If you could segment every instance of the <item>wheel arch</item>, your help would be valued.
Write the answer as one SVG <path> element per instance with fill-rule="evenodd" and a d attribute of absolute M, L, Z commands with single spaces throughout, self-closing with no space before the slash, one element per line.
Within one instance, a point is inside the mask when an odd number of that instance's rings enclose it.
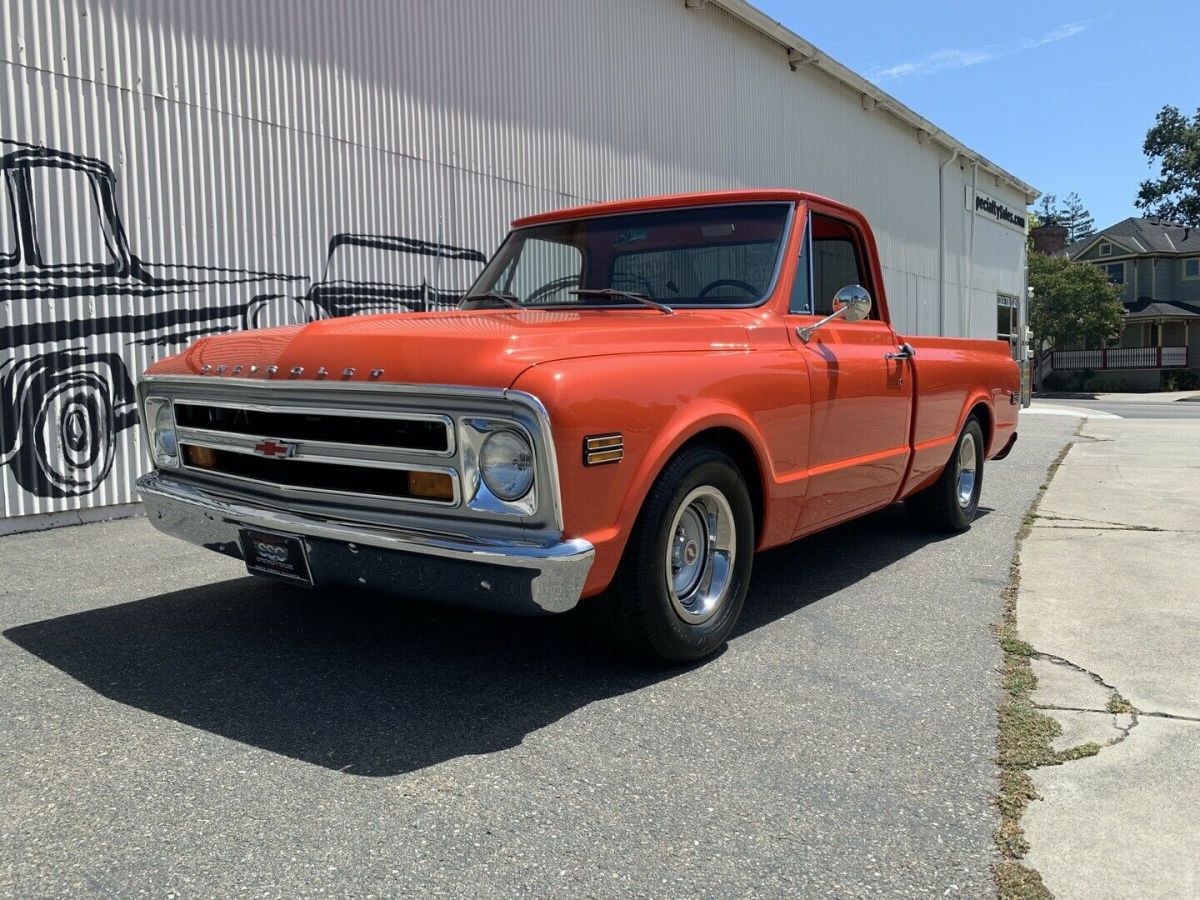
<path fill-rule="evenodd" d="M 753 444 L 740 430 L 727 426 L 712 426 L 696 433 L 677 449 L 671 459 L 692 447 L 711 446 L 729 456 L 742 475 L 751 498 L 756 538 L 762 534 L 765 520 L 766 487 L 762 468 Z"/>
<path fill-rule="evenodd" d="M 644 467 L 627 495 L 626 506 L 632 506 L 632 520 L 639 513 L 652 487 L 670 461 L 690 447 L 711 445 L 728 455 L 741 472 L 751 497 L 755 526 L 756 544 L 761 541 L 770 510 L 771 494 L 769 486 L 772 468 L 764 446 L 752 424 L 733 411 L 723 411 L 681 423 L 646 456 L 652 463 Z"/>
<path fill-rule="evenodd" d="M 974 417 L 979 420 L 984 439 L 984 457 L 986 458 L 991 452 L 995 434 L 995 428 L 994 415 L 990 404 L 984 398 L 975 398 L 973 402 L 968 405 L 968 409 L 959 428 L 960 433 L 969 418 Z"/>

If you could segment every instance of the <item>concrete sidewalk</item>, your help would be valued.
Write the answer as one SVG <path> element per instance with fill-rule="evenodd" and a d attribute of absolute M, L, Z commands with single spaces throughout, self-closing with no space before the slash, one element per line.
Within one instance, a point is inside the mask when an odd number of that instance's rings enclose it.
<path fill-rule="evenodd" d="M 1184 401 L 1200 401 L 1200 390 L 1166 392 L 1164 391 L 1142 392 L 1090 392 L 1086 391 L 1070 392 L 1063 391 L 1038 392 L 1033 399 L 1057 402 L 1067 402 L 1084 399 L 1105 402 L 1164 403 Z"/>
<path fill-rule="evenodd" d="M 1093 741 L 1103 746 L 1097 755 L 1030 772 L 1041 799 L 1029 805 L 1022 822 L 1031 850 L 1025 859 L 1058 898 L 1200 897 L 1200 452 L 1200 420 L 1089 419 L 1049 485 L 1022 550 L 1017 615 L 1019 634 L 1040 654 L 1032 663 L 1039 682 L 1033 700 L 1063 726 L 1054 748 L 1060 750 Z M 1114 712 L 1114 692 L 1132 704 L 1133 712 Z"/>

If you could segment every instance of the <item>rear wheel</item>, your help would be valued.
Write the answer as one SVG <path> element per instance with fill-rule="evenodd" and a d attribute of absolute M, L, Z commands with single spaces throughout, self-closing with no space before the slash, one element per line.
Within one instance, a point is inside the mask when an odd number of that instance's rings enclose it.
<path fill-rule="evenodd" d="M 748 586 L 754 552 L 754 522 L 749 494 L 741 472 L 726 455 L 709 446 L 686 449 L 668 464 L 649 494 L 633 530 L 617 576 L 603 603 L 615 636 L 624 650 L 665 661 L 682 662 L 708 656 L 726 641 L 740 613 Z"/>
<path fill-rule="evenodd" d="M 956 532 L 968 529 L 976 514 L 981 493 L 985 449 L 982 429 L 978 419 L 972 415 L 966 422 L 950 459 L 936 483 L 907 499 L 906 505 L 913 523 L 935 531 Z"/>

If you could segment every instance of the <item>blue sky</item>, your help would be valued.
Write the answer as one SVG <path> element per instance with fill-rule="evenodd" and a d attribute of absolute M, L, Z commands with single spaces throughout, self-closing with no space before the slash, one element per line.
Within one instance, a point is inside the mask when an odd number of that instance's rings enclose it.
<path fill-rule="evenodd" d="M 1139 183 L 1152 174 L 1141 148 L 1146 132 L 1162 105 L 1173 104 L 1190 117 L 1200 104 L 1200 1 L 1113 4 L 1017 0 L 983 4 L 922 0 L 900 3 L 816 4 L 799 0 L 752 0 L 758 7 L 965 143 L 1042 191 L 1062 196 L 1077 191 L 1101 228 L 1138 212 L 1133 205 Z"/>

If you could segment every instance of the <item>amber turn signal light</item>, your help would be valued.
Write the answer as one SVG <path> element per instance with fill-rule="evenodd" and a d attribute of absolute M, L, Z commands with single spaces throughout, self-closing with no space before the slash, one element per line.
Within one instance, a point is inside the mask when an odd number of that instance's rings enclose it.
<path fill-rule="evenodd" d="M 623 436 L 619 433 L 589 436 L 584 439 L 584 464 L 588 466 L 620 462 L 623 457 Z"/>
<path fill-rule="evenodd" d="M 408 473 L 408 494 L 413 498 L 447 502 L 454 501 L 454 488 L 452 478 L 448 474 L 437 472 L 412 471 Z"/>
<path fill-rule="evenodd" d="M 217 468 L 216 451 L 212 448 L 189 445 L 183 445 L 185 463 L 190 467 L 213 470 Z"/>

